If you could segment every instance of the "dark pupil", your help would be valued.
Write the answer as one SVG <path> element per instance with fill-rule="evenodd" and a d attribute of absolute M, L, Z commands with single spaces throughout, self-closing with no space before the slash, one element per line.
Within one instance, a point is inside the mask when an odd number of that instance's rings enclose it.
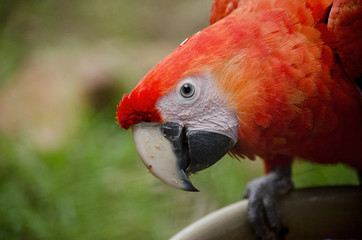
<path fill-rule="evenodd" d="M 191 85 L 185 84 L 183 86 L 183 93 L 186 95 L 190 95 L 188 94 L 192 93 L 192 87 L 189 86 Z"/>

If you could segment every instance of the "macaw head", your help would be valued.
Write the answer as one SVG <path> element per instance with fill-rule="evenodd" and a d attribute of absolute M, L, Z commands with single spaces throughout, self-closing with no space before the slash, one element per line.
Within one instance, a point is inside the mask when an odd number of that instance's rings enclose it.
<path fill-rule="evenodd" d="M 304 139 L 300 132 L 290 131 L 290 127 L 305 129 L 309 128 L 309 123 L 304 125 L 304 119 L 312 119 L 309 114 L 301 115 L 307 96 L 313 96 L 317 92 L 315 79 L 319 79 L 323 60 L 327 66 L 332 53 L 325 47 L 321 56 L 319 50 L 322 46 L 320 31 L 315 28 L 315 24 L 324 16 L 329 3 L 294 1 L 278 1 L 260 0 L 250 1 L 228 0 L 214 0 L 210 20 L 211 25 L 187 39 L 176 49 L 149 72 L 129 95 L 124 96 L 118 107 L 117 118 L 119 125 L 126 129 L 132 127 L 135 143 L 140 156 L 150 172 L 165 183 L 184 190 L 196 191 L 187 176 L 211 166 L 227 153 L 252 159 L 257 155 L 263 158 L 268 158 L 277 154 L 296 155 L 300 152 L 297 141 L 287 141 L 297 135 L 299 139 Z"/>
<path fill-rule="evenodd" d="M 139 154 L 142 160 L 151 173 L 162 181 L 176 188 L 189 191 L 197 191 L 188 178 L 189 175 L 209 167 L 215 163 L 231 150 L 238 141 L 239 137 L 239 126 L 238 117 L 235 111 L 231 88 L 235 88 L 232 83 L 232 79 L 240 77 L 235 71 L 241 61 L 238 50 L 240 45 L 240 34 L 247 34 L 242 31 L 238 36 L 228 34 L 232 29 L 223 26 L 229 24 L 224 21 L 216 23 L 187 39 L 173 52 L 152 69 L 139 83 L 130 94 L 124 96 L 118 107 L 117 118 L 119 125 L 125 129 L 132 128 L 134 140 Z"/>

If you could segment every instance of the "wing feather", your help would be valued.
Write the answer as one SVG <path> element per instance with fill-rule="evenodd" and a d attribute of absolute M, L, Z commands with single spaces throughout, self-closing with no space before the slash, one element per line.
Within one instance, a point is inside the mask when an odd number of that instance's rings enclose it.
<path fill-rule="evenodd" d="M 218 21 L 231 13 L 232 11 L 238 7 L 239 0 L 215 0 L 213 3 L 210 16 L 210 24 L 212 24 Z"/>
<path fill-rule="evenodd" d="M 345 71 L 350 77 L 359 78 L 362 76 L 362 0 L 335 0 L 333 4 L 329 15 L 327 28 L 334 33 L 336 42 L 334 51 L 337 55 Z"/>

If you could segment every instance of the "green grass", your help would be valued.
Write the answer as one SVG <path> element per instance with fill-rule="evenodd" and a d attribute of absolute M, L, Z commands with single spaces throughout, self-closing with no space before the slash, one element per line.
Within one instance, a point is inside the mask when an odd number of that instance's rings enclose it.
<path fill-rule="evenodd" d="M 211 174 L 196 182 L 204 193 L 188 193 L 167 187 L 149 174 L 137 156 L 130 132 L 122 130 L 114 123 L 113 118 L 110 114 L 90 114 L 84 117 L 84 123 L 74 138 L 68 140 L 60 149 L 50 152 L 43 152 L 37 149 L 29 142 L 2 137 L 0 148 L 0 216 L 0 239 L 166 239 L 192 221 L 221 206 L 224 198 L 229 203 L 235 194 L 235 200 L 239 199 L 240 192 L 213 192 L 213 187 L 207 187 Z M 227 182 L 236 182 L 231 179 L 223 179 Z M 215 185 L 216 190 L 220 187 Z"/>
<path fill-rule="evenodd" d="M 69 140 L 58 150 L 50 152 L 42 152 L 34 148 L 31 143 L 15 141 L 2 137 L 0 144 L 0 239 L 166 239 L 193 221 L 218 208 L 239 200 L 246 186 L 246 182 L 263 173 L 260 161 L 252 162 L 247 160 L 237 161 L 226 157 L 211 168 L 191 177 L 196 187 L 200 189 L 201 193 L 189 193 L 170 188 L 148 174 L 136 153 L 130 131 L 121 130 L 108 114 L 89 114 L 84 117 L 84 123 L 74 138 Z M 294 178 L 297 187 L 333 184 L 352 184 L 357 182 L 357 177 L 351 170 L 344 166 L 321 167 L 306 163 L 296 164 Z"/>

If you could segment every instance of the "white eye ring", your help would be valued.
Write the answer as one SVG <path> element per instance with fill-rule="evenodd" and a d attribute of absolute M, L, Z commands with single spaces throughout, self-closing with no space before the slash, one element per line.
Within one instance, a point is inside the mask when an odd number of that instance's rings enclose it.
<path fill-rule="evenodd" d="M 179 83 L 175 89 L 175 94 L 177 95 L 178 103 L 184 105 L 184 104 L 188 105 L 193 104 L 199 98 L 200 94 L 200 90 L 198 82 L 193 79 L 196 77 L 189 77 L 179 82 Z"/>
<path fill-rule="evenodd" d="M 193 97 L 195 93 L 195 89 L 194 85 L 188 82 L 187 82 L 183 84 L 182 84 L 180 88 L 180 92 L 183 97 L 185 98 L 189 98 Z"/>

